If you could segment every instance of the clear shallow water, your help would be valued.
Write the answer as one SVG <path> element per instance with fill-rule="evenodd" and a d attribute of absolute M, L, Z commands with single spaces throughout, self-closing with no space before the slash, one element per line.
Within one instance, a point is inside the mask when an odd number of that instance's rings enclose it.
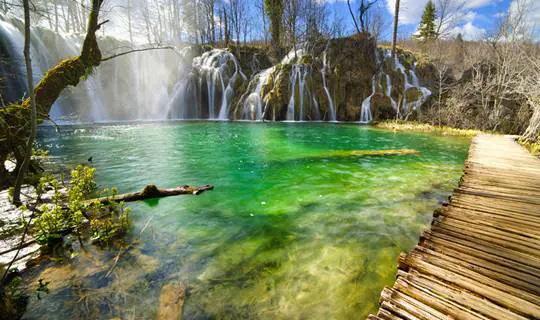
<path fill-rule="evenodd" d="M 118 249 L 101 249 L 91 246 L 69 262 L 48 263 L 32 271 L 32 276 L 50 281 L 51 293 L 40 300 L 32 298 L 25 317 L 38 318 L 46 313 L 48 318 L 153 318 L 159 308 L 160 288 L 167 283 L 181 281 L 189 288 L 184 311 L 185 319 L 360 319 L 376 309 L 381 288 L 394 282 L 397 255 L 415 245 L 422 228 L 428 225 L 433 211 L 450 193 L 460 178 L 469 143 L 466 138 L 433 136 L 419 133 L 394 133 L 356 125 L 309 124 L 217 123 L 195 122 L 109 125 L 81 127 L 62 127 L 59 134 L 46 127 L 40 129 L 40 143 L 49 149 L 53 159 L 75 165 L 93 156 L 97 182 L 103 187 L 116 186 L 120 192 L 138 191 L 150 182 L 162 187 L 214 184 L 215 190 L 196 197 L 188 196 L 171 197 L 152 202 L 133 204 L 134 231 L 128 237 L 136 242 L 119 260 L 110 275 Z M 336 150 L 406 149 L 418 149 L 419 155 L 372 157 L 338 157 L 328 154 Z"/>

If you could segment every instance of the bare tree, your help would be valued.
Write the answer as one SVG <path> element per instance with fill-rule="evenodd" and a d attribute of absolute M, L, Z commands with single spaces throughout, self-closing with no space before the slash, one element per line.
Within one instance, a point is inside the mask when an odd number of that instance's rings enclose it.
<path fill-rule="evenodd" d="M 359 10 L 358 8 L 359 23 L 358 24 L 354 13 L 351 6 L 350 0 L 347 0 L 348 8 L 354 23 L 356 29 L 358 33 L 369 33 L 369 14 L 374 4 L 376 4 L 378 0 L 360 0 Z"/>
<path fill-rule="evenodd" d="M 244 20 L 246 17 L 246 4 L 245 0 L 229 0 L 229 15 L 232 26 L 235 34 L 237 44 L 239 47 L 242 34 L 242 29 Z"/>
<path fill-rule="evenodd" d="M 367 29 L 370 35 L 372 35 L 375 39 L 379 39 L 383 36 L 383 32 L 391 27 L 387 22 L 385 18 L 384 11 L 387 9 L 382 6 L 385 6 L 379 3 L 366 13 L 366 21 Z"/>
<path fill-rule="evenodd" d="M 262 19 L 262 23 L 263 29 L 262 28 L 263 33 L 263 37 L 265 46 L 268 45 L 268 37 L 269 33 L 268 22 L 267 18 L 268 19 L 264 3 L 265 0 L 260 0 L 255 3 L 255 7 L 257 11 L 260 15 Z"/>
<path fill-rule="evenodd" d="M 215 29 L 215 0 L 204 0 L 202 1 L 205 11 L 205 15 L 207 20 L 206 23 L 208 30 L 209 41 L 211 44 L 215 44 L 216 38 Z"/>
<path fill-rule="evenodd" d="M 436 38 L 444 38 L 448 36 L 452 30 L 463 17 L 465 14 L 464 8 L 466 3 L 462 0 L 437 0 L 435 5 L 437 9 Z"/>
<path fill-rule="evenodd" d="M 297 34 L 297 29 L 300 16 L 301 6 L 300 0 L 290 0 L 285 2 L 284 12 L 284 16 L 286 31 L 286 33 L 292 46 L 295 51 L 296 56 Z"/>

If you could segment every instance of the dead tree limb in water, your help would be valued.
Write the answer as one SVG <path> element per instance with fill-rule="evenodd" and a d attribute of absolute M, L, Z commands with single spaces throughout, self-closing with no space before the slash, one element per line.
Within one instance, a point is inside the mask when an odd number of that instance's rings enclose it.
<path fill-rule="evenodd" d="M 128 193 L 114 196 L 98 198 L 89 200 L 86 201 L 90 203 L 96 201 L 100 203 L 105 204 L 112 202 L 130 202 L 148 199 L 165 197 L 181 195 L 198 195 L 206 191 L 212 190 L 215 188 L 211 185 L 206 185 L 198 187 L 188 186 L 187 185 L 174 188 L 166 189 L 160 189 L 154 185 L 148 185 L 140 192 Z"/>

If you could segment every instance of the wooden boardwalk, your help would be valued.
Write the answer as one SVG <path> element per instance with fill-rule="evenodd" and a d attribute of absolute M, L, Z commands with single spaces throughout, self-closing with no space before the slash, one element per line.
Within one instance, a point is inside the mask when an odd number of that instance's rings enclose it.
<path fill-rule="evenodd" d="M 540 319 L 540 160 L 532 156 L 509 136 L 480 135 L 473 139 L 461 184 L 454 192 L 449 203 L 436 211 L 430 229 L 424 232 L 417 246 L 408 254 L 401 253 L 397 278 L 392 288 L 385 288 L 381 294 L 380 307 L 377 315 L 369 315 L 368 320 L 420 319 Z"/>

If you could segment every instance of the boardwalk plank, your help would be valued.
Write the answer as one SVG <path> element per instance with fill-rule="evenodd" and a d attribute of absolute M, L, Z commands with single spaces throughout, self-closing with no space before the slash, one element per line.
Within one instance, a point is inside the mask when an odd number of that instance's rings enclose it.
<path fill-rule="evenodd" d="M 477 319 L 507 319 L 520 320 L 540 317 L 540 159 L 533 157 L 509 136 L 479 135 L 472 141 L 460 184 L 451 197 L 449 202 L 435 212 L 431 227 L 423 233 L 417 246 L 408 254 L 401 254 L 399 261 L 401 269 L 392 288 L 386 288 L 382 293 L 380 306 L 377 315 L 379 319 Z"/>

